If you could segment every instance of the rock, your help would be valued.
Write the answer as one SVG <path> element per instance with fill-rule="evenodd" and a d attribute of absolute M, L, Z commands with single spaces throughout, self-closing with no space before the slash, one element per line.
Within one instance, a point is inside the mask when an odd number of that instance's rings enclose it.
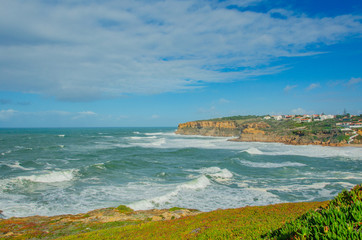
<path fill-rule="evenodd" d="M 14 232 L 8 232 L 4 235 L 2 236 L 6 237 L 9 237 L 15 235 Z"/>
<path fill-rule="evenodd" d="M 152 221 L 160 221 L 164 219 L 160 216 L 153 216 L 152 219 Z"/>

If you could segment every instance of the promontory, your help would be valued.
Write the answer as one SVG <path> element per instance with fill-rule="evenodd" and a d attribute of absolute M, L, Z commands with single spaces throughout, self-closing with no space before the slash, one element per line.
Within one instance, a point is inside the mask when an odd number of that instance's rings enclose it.
<path fill-rule="evenodd" d="M 362 115 L 335 115 L 313 114 L 311 115 L 298 115 L 250 116 L 237 116 L 187 122 L 179 124 L 176 133 L 184 135 L 194 135 L 213 136 L 232 137 L 229 141 L 252 142 L 276 142 L 295 145 L 308 145 L 339 146 L 359 146 L 362 142 Z"/>

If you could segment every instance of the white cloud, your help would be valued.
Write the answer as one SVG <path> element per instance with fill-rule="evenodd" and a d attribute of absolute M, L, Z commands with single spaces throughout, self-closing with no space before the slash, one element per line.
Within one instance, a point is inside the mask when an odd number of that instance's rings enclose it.
<path fill-rule="evenodd" d="M 18 112 L 17 111 L 12 109 L 7 109 L 9 110 L 1 110 L 0 113 L 0 120 L 8 120 L 12 117 L 13 117 L 14 114 Z"/>
<path fill-rule="evenodd" d="M 160 118 L 160 116 L 156 114 L 153 114 L 151 117 L 151 119 L 156 119 Z"/>
<path fill-rule="evenodd" d="M 353 78 L 353 77 L 347 82 L 347 86 L 352 86 L 361 82 L 362 82 L 362 78 Z"/>
<path fill-rule="evenodd" d="M 305 89 L 309 91 L 314 89 L 320 87 L 320 84 L 318 83 L 313 83 L 311 84 Z"/>
<path fill-rule="evenodd" d="M 280 9 L 267 12 L 240 11 L 225 8 L 230 5 L 245 6 L 257 4 L 259 0 L 229 1 L 201 1 L 191 0 L 179 1 L 175 0 L 159 1 L 82 1 L 75 4 L 71 1 L 59 1 L 55 4 L 39 0 L 29 1 L 13 0 L 1 2 L 0 15 L 0 90 L 29 92 L 51 96 L 68 101 L 83 101 L 115 97 L 126 94 L 153 94 L 174 91 L 183 91 L 202 86 L 210 82 L 230 82 L 282 71 L 285 66 L 273 66 L 273 62 L 279 58 L 311 55 L 321 53 L 307 50 L 315 43 L 332 44 L 340 41 L 348 36 L 362 34 L 362 25 L 358 16 L 346 15 L 329 18 L 312 18 Z M 276 12 L 284 15 L 286 19 L 274 18 L 270 15 Z"/>
<path fill-rule="evenodd" d="M 297 87 L 297 85 L 288 85 L 284 88 L 284 92 L 288 93 L 289 91 Z"/>
<path fill-rule="evenodd" d="M 80 112 L 77 114 L 84 115 L 89 115 L 87 116 L 97 115 L 95 112 L 91 111 L 82 111 L 84 112 Z"/>

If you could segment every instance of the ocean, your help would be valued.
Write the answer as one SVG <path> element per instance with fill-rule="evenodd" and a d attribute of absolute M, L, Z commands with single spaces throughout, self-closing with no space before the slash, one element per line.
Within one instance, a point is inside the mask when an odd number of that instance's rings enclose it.
<path fill-rule="evenodd" d="M 232 142 L 222 137 L 189 136 L 175 135 L 175 128 L 64 128 L 60 129 L 0 129 L 0 208 L 6 218 L 16 216 L 74 214 L 107 207 L 115 207 L 122 204 L 137 210 L 178 207 L 192 208 L 203 211 L 287 202 L 312 201 L 321 201 L 330 199 L 344 189 L 349 189 L 362 182 L 362 149 L 349 147 L 295 146 L 276 143 L 254 143 Z"/>

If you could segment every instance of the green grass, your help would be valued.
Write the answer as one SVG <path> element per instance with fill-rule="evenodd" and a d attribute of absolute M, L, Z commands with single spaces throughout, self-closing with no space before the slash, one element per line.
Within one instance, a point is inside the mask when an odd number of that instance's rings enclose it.
<path fill-rule="evenodd" d="M 186 209 L 184 208 L 177 207 L 173 207 L 168 210 L 170 211 L 173 212 L 171 211 L 176 211 Z"/>
<path fill-rule="evenodd" d="M 276 229 L 280 227 L 286 222 L 296 218 L 311 209 L 315 209 L 326 204 L 326 202 L 314 202 L 310 203 L 289 203 L 264 206 L 247 207 L 236 209 L 218 210 L 180 219 L 165 221 L 143 223 L 138 225 L 118 227 L 65 237 L 60 239 L 241 239 L 261 239 L 261 235 L 265 235 L 272 229 Z"/>
<path fill-rule="evenodd" d="M 126 213 L 130 213 L 134 211 L 134 210 L 124 205 L 119 205 L 116 209 L 121 213 L 125 213 L 126 215 Z"/>

